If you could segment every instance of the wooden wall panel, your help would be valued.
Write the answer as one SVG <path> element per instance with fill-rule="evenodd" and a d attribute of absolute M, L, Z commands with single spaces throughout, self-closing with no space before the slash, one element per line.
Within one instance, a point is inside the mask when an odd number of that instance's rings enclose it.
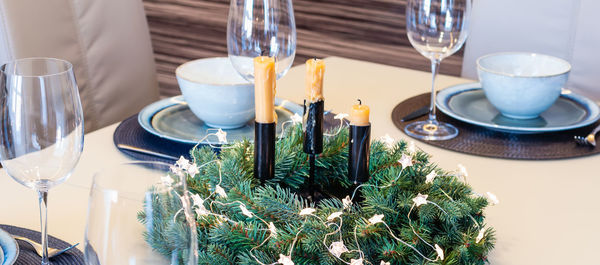
<path fill-rule="evenodd" d="M 294 64 L 300 64 L 310 57 L 338 56 L 427 71 L 430 67 L 429 61 L 413 49 L 406 36 L 405 21 L 405 0 L 293 0 L 297 29 L 297 52 Z M 180 94 L 174 75 L 175 68 L 180 64 L 193 59 L 218 56 L 227 56 L 226 31 L 229 0 L 143 0 L 150 29 L 157 66 L 159 83 L 163 97 Z M 459 53 L 444 60 L 440 72 L 445 74 L 460 75 L 462 61 L 462 50 Z"/>

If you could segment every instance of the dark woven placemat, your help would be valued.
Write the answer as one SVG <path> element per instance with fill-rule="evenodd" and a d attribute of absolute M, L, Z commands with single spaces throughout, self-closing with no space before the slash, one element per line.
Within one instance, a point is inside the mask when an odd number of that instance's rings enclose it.
<path fill-rule="evenodd" d="M 118 144 L 124 144 L 157 152 L 175 157 L 185 156 L 189 158 L 189 152 L 195 145 L 189 144 L 181 143 L 161 138 L 150 133 L 143 129 L 139 123 L 138 123 L 137 114 L 123 120 L 116 129 L 113 135 L 113 141 L 116 147 Z M 159 161 L 168 163 L 172 163 L 174 160 L 165 159 L 132 151 L 122 149 L 117 147 L 122 152 L 135 159 L 146 161 Z M 340 125 L 340 121 L 334 119 L 335 113 L 328 113 L 324 115 L 323 126 L 325 130 L 329 130 Z"/>
<path fill-rule="evenodd" d="M 431 145 L 454 151 L 481 156 L 500 158 L 530 160 L 539 160 L 560 159 L 586 156 L 600 153 L 600 148 L 592 148 L 584 146 L 578 146 L 572 138 L 576 135 L 586 136 L 599 122 L 592 125 L 574 130 L 540 134 L 519 134 L 500 132 L 469 124 L 456 120 L 438 111 L 437 116 L 440 121 L 451 123 L 459 129 L 458 137 L 443 141 L 421 141 Z M 413 121 L 401 122 L 402 117 L 421 107 L 429 105 L 430 99 L 430 93 L 426 93 L 408 99 L 398 104 L 392 112 L 392 121 L 398 128 L 404 132 L 404 126 Z M 415 120 L 426 120 L 426 116 Z"/>
<path fill-rule="evenodd" d="M 16 240 L 19 246 L 19 255 L 14 265 L 37 265 L 41 264 L 41 257 L 38 256 L 32 246 L 20 240 Z M 74 248 L 60 255 L 50 259 L 52 265 L 84 265 L 84 257 L 82 252 L 76 248 Z M 37 242 L 40 242 L 41 236 L 40 232 L 18 227 L 7 225 L 0 225 L 0 228 L 12 235 L 25 237 Z M 49 247 L 62 249 L 70 246 L 71 244 L 51 236 L 48 235 Z"/>
<path fill-rule="evenodd" d="M 189 152 L 195 145 L 176 142 L 158 137 L 144 130 L 138 122 L 138 115 L 136 114 L 122 121 L 113 133 L 113 141 L 116 147 L 119 144 L 124 144 L 157 152 L 176 157 L 184 156 L 189 158 Z M 159 161 L 168 163 L 172 163 L 173 160 L 166 159 L 140 153 L 123 149 L 117 147 L 119 150 L 127 155 L 139 160 L 148 161 Z"/>

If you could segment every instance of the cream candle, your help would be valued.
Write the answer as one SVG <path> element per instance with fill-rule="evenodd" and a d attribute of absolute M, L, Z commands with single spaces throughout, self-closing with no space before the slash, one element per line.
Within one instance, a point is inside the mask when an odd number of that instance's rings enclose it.
<path fill-rule="evenodd" d="M 325 69 L 325 64 L 323 60 L 319 59 L 310 59 L 306 61 L 306 97 L 309 102 L 315 102 L 323 99 L 323 80 Z"/>
<path fill-rule="evenodd" d="M 369 116 L 370 112 L 370 108 L 366 105 L 362 105 L 362 101 L 361 103 L 359 99 L 359 104 L 357 104 L 353 105 L 350 114 L 350 123 L 351 125 L 360 126 L 365 126 L 370 125 Z"/>
<path fill-rule="evenodd" d="M 276 90 L 276 84 L 275 63 L 272 57 L 261 56 L 254 59 L 255 99 L 255 106 L 256 122 L 261 123 L 272 123 L 276 122 L 276 117 L 274 105 Z"/>

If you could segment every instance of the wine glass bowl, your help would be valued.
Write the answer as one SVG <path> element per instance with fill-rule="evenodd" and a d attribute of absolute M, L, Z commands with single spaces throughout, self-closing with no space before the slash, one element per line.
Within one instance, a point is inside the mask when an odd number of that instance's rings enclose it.
<path fill-rule="evenodd" d="M 47 247 L 46 217 L 47 213 L 47 195 L 50 188 L 63 182 L 70 176 L 71 172 L 79 160 L 83 148 L 84 128 L 82 108 L 72 66 L 69 62 L 60 59 L 44 58 L 27 58 L 13 61 L 0 66 L 0 157 L 2 165 L 10 177 L 22 184 L 37 191 L 39 196 L 41 218 L 43 255 L 41 264 L 48 264 Z"/>
<path fill-rule="evenodd" d="M 198 250 L 195 218 L 192 212 L 190 198 L 185 182 L 179 180 L 179 176 L 169 173 L 170 165 L 162 162 L 152 162 L 136 161 L 108 167 L 94 175 L 89 199 L 84 246 L 85 264 L 90 265 L 152 264 L 166 264 L 197 265 Z"/>
<path fill-rule="evenodd" d="M 248 81 L 253 82 L 254 78 L 254 58 L 260 56 L 266 56 L 275 58 L 275 70 L 278 79 L 285 75 L 292 65 L 296 50 L 296 29 L 293 8 L 291 0 L 231 0 L 227 28 L 227 44 L 229 57 L 235 69 Z"/>
<path fill-rule="evenodd" d="M 77 88 L 70 63 L 57 59 L 32 58 L 20 60 L 6 64 L 0 69 L 2 73 L 2 84 L 5 89 L 2 93 L 2 135 L 0 152 L 3 166 L 11 177 L 20 183 L 31 188 L 40 189 L 47 189 L 66 180 L 78 161 L 83 148 L 83 117 Z"/>
<path fill-rule="evenodd" d="M 453 54 L 462 47 L 467 37 L 471 7 L 471 0 L 408 0 L 406 11 L 407 36 L 412 46 L 421 54 L 425 57 L 431 60 L 432 77 L 430 111 L 428 120 L 424 121 L 419 121 L 408 124 L 405 128 L 405 132 L 409 135 L 416 138 L 427 140 L 446 140 L 458 136 L 458 130 L 450 124 L 437 121 L 435 111 L 435 88 L 434 83 L 441 61 L 445 58 Z"/>
<path fill-rule="evenodd" d="M 409 0 L 407 7 L 407 34 L 409 41 L 414 48 L 425 57 L 434 60 L 441 60 L 453 54 L 461 48 L 466 40 L 468 33 L 468 23 L 471 0 L 460 0 L 456 1 L 444 0 Z"/>

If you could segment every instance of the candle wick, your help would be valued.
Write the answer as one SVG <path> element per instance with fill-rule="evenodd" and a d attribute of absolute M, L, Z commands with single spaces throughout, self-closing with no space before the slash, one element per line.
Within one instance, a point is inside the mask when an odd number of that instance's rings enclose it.
<path fill-rule="evenodd" d="M 307 109 L 306 104 L 306 99 L 304 99 L 303 108 L 303 115 L 305 115 L 307 111 L 305 110 Z"/>
<path fill-rule="evenodd" d="M 357 100 L 359 103 L 359 105 L 362 105 L 362 103 L 361 99 L 357 99 Z"/>

